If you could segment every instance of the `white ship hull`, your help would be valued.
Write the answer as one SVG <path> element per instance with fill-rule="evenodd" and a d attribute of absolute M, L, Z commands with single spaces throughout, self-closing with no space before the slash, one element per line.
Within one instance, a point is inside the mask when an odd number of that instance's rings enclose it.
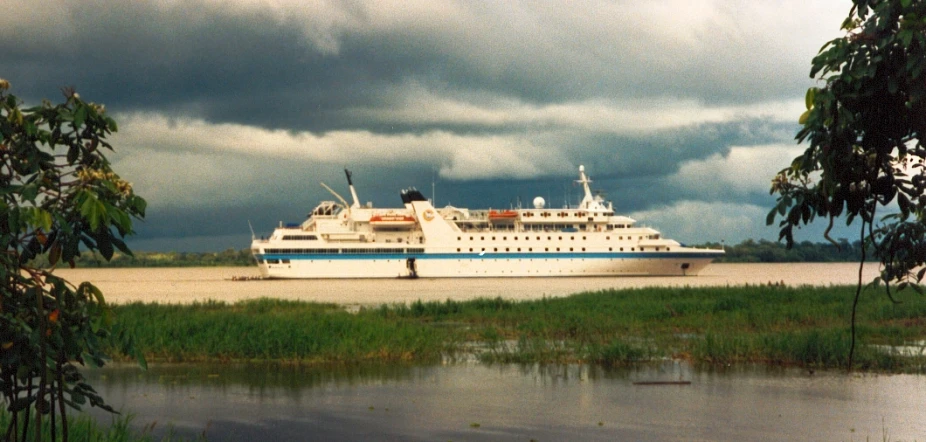
<path fill-rule="evenodd" d="M 635 220 L 614 214 L 610 206 L 591 196 L 584 170 L 580 167 L 580 180 L 587 194 L 578 207 L 546 210 L 541 199 L 534 208 L 503 211 L 472 211 L 450 207 L 437 210 L 417 191 L 403 193 L 404 209 L 377 209 L 359 206 L 352 184 L 353 205 L 328 202 L 321 203 L 301 226 L 278 227 L 269 239 L 254 239 L 252 250 L 263 278 L 417 278 L 631 276 L 694 276 L 724 252 L 720 250 L 688 248 L 650 228 L 633 227 Z M 388 226 L 383 221 L 401 218 L 402 226 Z"/>
<path fill-rule="evenodd" d="M 661 256 L 628 256 L 608 255 L 576 257 L 484 257 L 437 256 L 415 255 L 416 277 L 428 278 L 503 277 L 566 277 L 589 276 L 695 276 L 717 256 L 692 253 Z M 408 268 L 408 258 L 397 257 L 356 259 L 345 256 L 337 258 L 290 258 L 287 263 L 260 265 L 261 275 L 266 278 L 407 278 L 412 276 Z"/>

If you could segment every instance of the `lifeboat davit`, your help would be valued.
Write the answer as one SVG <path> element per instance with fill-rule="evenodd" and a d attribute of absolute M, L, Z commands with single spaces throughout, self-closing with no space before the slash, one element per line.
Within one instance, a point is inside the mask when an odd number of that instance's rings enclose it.
<path fill-rule="evenodd" d="M 411 229 L 416 223 L 416 219 L 410 215 L 390 214 L 385 214 L 383 215 L 375 215 L 370 218 L 370 224 L 375 229 L 383 229 L 387 228 L 394 229 Z"/>

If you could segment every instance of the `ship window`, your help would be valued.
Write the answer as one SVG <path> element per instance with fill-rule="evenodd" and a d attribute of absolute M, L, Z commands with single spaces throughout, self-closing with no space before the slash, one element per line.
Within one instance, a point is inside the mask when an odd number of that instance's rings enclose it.
<path fill-rule="evenodd" d="M 506 236 L 502 238 L 504 239 L 502 240 L 507 240 L 507 236 Z"/>
<path fill-rule="evenodd" d="M 635 248 L 632 247 L 631 250 L 632 252 L 635 251 Z"/>
<path fill-rule="evenodd" d="M 458 236 L 457 239 L 459 242 L 461 239 L 461 237 Z"/>
<path fill-rule="evenodd" d="M 619 240 L 623 240 L 623 237 L 621 236 L 620 235 Z"/>
<path fill-rule="evenodd" d="M 461 249 L 459 248 L 457 248 L 457 252 L 461 252 Z"/>
<path fill-rule="evenodd" d="M 606 240 L 610 240 L 610 236 L 606 236 Z"/>
<path fill-rule="evenodd" d="M 484 237 L 480 237 L 480 240 L 484 240 Z"/>
<path fill-rule="evenodd" d="M 581 238 L 584 240 L 586 240 L 586 237 L 584 236 Z"/>
<path fill-rule="evenodd" d="M 581 250 L 584 252 L 586 250 L 584 246 Z"/>
<path fill-rule="evenodd" d="M 472 252 L 473 252 L 473 248 L 470 248 L 469 251 Z"/>
<path fill-rule="evenodd" d="M 509 250 L 509 248 L 505 248 L 505 251 L 508 252 Z"/>
<path fill-rule="evenodd" d="M 666 251 L 670 251 L 670 247 L 669 249 L 667 246 Z"/>
<path fill-rule="evenodd" d="M 545 248 L 544 250 L 548 252 L 549 250 L 549 248 Z"/>
<path fill-rule="evenodd" d="M 493 251 L 496 252 L 499 250 L 496 248 L 494 248 Z"/>
<path fill-rule="evenodd" d="M 563 240 L 562 239 L 561 235 L 560 237 L 558 237 L 559 240 Z"/>
<path fill-rule="evenodd" d="M 496 241 L 496 237 L 493 236 L 491 239 L 494 241 L 495 239 Z"/>
<path fill-rule="evenodd" d="M 609 247 L 608 251 L 609 249 L 609 252 L 614 250 L 613 249 L 612 247 Z"/>
<path fill-rule="evenodd" d="M 280 261 L 284 264 L 289 264 L 290 262 L 290 260 L 288 259 L 283 259 Z"/>
<path fill-rule="evenodd" d="M 519 239 L 518 238 L 516 235 L 514 238 L 515 241 Z"/>
<path fill-rule="evenodd" d="M 267 262 L 269 264 L 279 264 L 279 260 L 277 259 L 268 259 Z"/>
<path fill-rule="evenodd" d="M 622 248 L 621 246 L 620 251 L 623 252 L 624 250 L 623 246 Z"/>
<path fill-rule="evenodd" d="M 573 250 L 572 246 L 571 248 L 570 246 L 569 251 L 572 252 Z"/>
<path fill-rule="evenodd" d="M 557 246 L 556 251 L 559 252 L 560 250 L 559 246 L 558 248 Z"/>

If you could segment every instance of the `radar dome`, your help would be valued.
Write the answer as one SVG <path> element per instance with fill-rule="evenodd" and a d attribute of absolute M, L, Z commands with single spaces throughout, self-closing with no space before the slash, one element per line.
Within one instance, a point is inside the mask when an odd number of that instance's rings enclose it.
<path fill-rule="evenodd" d="M 538 196 L 538 197 L 534 198 L 533 203 L 535 209 L 543 209 L 545 206 L 545 202 L 544 198 Z"/>

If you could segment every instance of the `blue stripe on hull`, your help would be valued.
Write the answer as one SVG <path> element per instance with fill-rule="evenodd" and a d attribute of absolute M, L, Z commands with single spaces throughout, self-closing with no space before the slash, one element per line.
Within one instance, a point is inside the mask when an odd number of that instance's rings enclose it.
<path fill-rule="evenodd" d="M 720 253 L 701 252 L 687 253 L 657 252 L 615 253 L 611 252 L 559 253 L 491 253 L 487 252 L 482 255 L 475 253 L 435 253 L 413 254 L 352 254 L 348 253 L 332 254 L 258 254 L 254 256 L 259 259 L 319 260 L 367 260 L 400 259 L 414 258 L 423 260 L 468 259 L 474 260 L 523 259 L 690 259 L 717 258 L 724 255 Z"/>

